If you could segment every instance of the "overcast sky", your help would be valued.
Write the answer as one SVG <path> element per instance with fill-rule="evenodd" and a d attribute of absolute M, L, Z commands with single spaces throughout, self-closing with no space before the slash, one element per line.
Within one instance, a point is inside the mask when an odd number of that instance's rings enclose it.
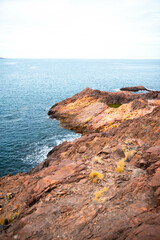
<path fill-rule="evenodd" d="M 150 59 L 148 58 L 160 59 L 160 0 L 0 0 L 0 57 L 21 58 L 123 58 Z"/>

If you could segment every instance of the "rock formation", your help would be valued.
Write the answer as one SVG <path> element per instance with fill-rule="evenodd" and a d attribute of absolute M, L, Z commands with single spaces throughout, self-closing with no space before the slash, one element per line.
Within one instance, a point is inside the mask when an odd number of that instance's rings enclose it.
<path fill-rule="evenodd" d="M 128 87 L 122 88 L 119 90 L 124 91 L 131 91 L 135 92 L 142 91 L 151 91 L 147 89 L 143 86 L 136 86 L 134 87 Z"/>
<path fill-rule="evenodd" d="M 20 173 L 14 176 L 8 175 L 0 179 L 0 207 L 1 215 L 0 219 L 2 239 L 43 239 L 48 240 L 67 239 L 80 240 L 84 239 L 101 240 L 145 240 L 159 240 L 160 228 L 160 134 L 160 91 L 151 91 L 144 94 L 133 94 L 129 92 L 104 92 L 87 88 L 74 96 L 54 105 L 48 112 L 51 118 L 59 119 L 62 126 L 83 134 L 81 137 L 71 142 L 65 142 L 55 147 L 49 152 L 46 160 L 31 170 L 28 174 Z"/>

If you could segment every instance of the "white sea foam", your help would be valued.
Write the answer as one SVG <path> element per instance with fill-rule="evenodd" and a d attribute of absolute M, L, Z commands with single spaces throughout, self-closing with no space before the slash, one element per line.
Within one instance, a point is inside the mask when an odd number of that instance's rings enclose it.
<path fill-rule="evenodd" d="M 40 148 L 41 147 L 39 147 L 35 149 L 23 159 L 22 159 L 23 161 L 35 166 L 37 164 L 42 162 L 46 157 L 48 153 L 52 148 L 53 147 L 44 146 Z"/>
<path fill-rule="evenodd" d="M 116 92 L 121 91 L 119 90 L 121 89 L 117 88 L 113 90 Z"/>
<path fill-rule="evenodd" d="M 71 142 L 72 141 L 80 137 L 82 135 L 78 134 L 74 135 L 73 134 L 69 134 L 60 139 L 56 139 L 55 141 L 57 146 L 58 145 L 64 142 L 65 141 Z"/>
<path fill-rule="evenodd" d="M 48 153 L 53 147 L 62 143 L 65 141 L 67 141 L 69 142 L 74 140 L 75 139 L 79 138 L 81 136 L 80 134 L 76 134 L 72 133 L 73 134 L 68 134 L 65 136 L 64 137 L 60 136 L 53 136 L 53 137 L 48 139 L 49 141 L 53 140 L 53 145 L 54 146 L 50 147 L 47 145 L 41 146 L 41 144 L 36 142 L 35 147 L 24 159 L 21 159 L 25 162 L 29 163 L 31 165 L 35 166 L 37 164 L 41 163 L 46 158 Z"/>

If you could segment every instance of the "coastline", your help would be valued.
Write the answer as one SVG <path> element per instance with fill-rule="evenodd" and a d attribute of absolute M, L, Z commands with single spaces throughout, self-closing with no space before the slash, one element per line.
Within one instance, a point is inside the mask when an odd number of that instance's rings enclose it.
<path fill-rule="evenodd" d="M 61 121 L 61 126 L 81 133 L 82 137 L 71 142 L 65 142 L 55 147 L 49 152 L 46 160 L 31 170 L 28 174 L 20 173 L 14 176 L 7 175 L 1 179 L 1 226 L 3 239 L 14 237 L 21 239 L 31 238 L 36 239 L 58 239 L 77 239 L 105 239 L 128 239 L 147 238 L 152 228 L 153 239 L 158 239 L 160 227 L 159 223 L 160 189 L 160 142 L 159 138 L 160 128 L 160 91 L 152 91 L 142 94 L 133 94 L 127 91 L 115 92 L 107 92 L 86 88 L 81 92 L 54 105 L 48 113 L 51 118 L 55 118 Z M 111 221 L 115 224 L 110 227 Z M 149 219 L 154 221 L 150 224 Z"/>

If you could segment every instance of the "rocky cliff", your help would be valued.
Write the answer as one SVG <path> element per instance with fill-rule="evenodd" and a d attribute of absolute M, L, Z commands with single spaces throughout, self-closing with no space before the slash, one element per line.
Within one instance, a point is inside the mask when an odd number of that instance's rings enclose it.
<path fill-rule="evenodd" d="M 123 91 L 115 93 L 93 90 L 88 88 L 74 96 L 54 105 L 48 112 L 51 118 L 59 119 L 62 126 L 83 134 L 81 137 L 71 142 L 66 142 L 54 148 L 49 152 L 46 160 L 31 170 L 28 174 L 20 173 L 14 176 L 8 175 L 0 179 L 0 209 L 1 239 L 34 239 L 55 240 L 59 239 L 74 240 L 90 239 L 97 240 L 131 240 L 159 240 L 160 232 L 160 121 L 160 91 L 150 91 L 144 94 L 134 94 L 128 91 Z"/>

